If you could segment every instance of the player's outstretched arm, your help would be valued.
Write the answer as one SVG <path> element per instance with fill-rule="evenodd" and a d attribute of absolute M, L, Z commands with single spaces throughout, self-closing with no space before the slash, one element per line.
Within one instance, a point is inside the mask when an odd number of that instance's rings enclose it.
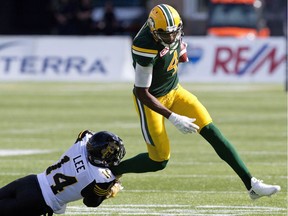
<path fill-rule="evenodd" d="M 135 87 L 135 92 L 137 97 L 140 101 L 151 109 L 167 118 L 175 127 L 183 133 L 190 133 L 194 132 L 195 134 L 199 128 L 199 126 L 194 123 L 193 123 L 196 119 L 189 118 L 185 116 L 179 115 L 175 113 L 172 112 L 161 104 L 154 96 L 149 93 L 148 88 L 145 88 Z"/>
<path fill-rule="evenodd" d="M 144 104 L 151 109 L 158 113 L 162 115 L 166 118 L 168 119 L 172 112 L 161 104 L 154 96 L 149 93 L 149 88 L 143 87 L 135 87 L 135 92 L 138 99 Z"/>

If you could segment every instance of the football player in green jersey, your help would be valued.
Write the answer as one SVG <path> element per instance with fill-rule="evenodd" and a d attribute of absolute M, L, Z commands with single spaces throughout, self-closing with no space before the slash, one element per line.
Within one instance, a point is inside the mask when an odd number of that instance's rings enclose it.
<path fill-rule="evenodd" d="M 134 101 L 136 109 L 139 115 L 143 137 L 147 145 L 148 153 L 143 153 L 122 162 L 117 167 L 112 168 L 112 172 L 117 175 L 128 173 L 138 173 L 156 171 L 161 170 L 165 168 L 170 157 L 170 146 L 169 139 L 167 135 L 164 122 L 165 118 L 173 124 L 183 133 L 198 133 L 212 145 L 219 157 L 229 164 L 242 180 L 248 191 L 251 199 L 256 199 L 263 196 L 269 196 L 279 191 L 281 186 L 265 184 L 252 176 L 233 146 L 222 134 L 213 122 L 207 110 L 195 96 L 186 90 L 179 84 L 177 72 L 179 61 L 185 61 L 181 56 L 185 50 L 185 44 L 182 40 L 183 33 L 182 28 L 182 21 L 177 11 L 171 6 L 165 4 L 161 4 L 156 6 L 152 9 L 146 22 L 135 37 L 133 41 L 132 49 L 133 65 L 135 69 Z"/>

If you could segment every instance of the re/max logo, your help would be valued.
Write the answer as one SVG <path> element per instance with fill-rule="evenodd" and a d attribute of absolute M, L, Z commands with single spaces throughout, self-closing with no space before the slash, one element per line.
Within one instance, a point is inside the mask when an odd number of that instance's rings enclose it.
<path fill-rule="evenodd" d="M 257 73 L 264 65 L 268 66 L 267 71 L 268 74 L 273 74 L 280 65 L 285 62 L 285 54 L 281 55 L 278 54 L 276 47 L 270 46 L 268 44 L 265 44 L 251 54 L 251 47 L 247 46 L 241 46 L 234 48 L 226 46 L 221 46 L 216 48 L 215 54 L 215 58 L 214 62 L 213 71 L 214 74 L 221 72 L 228 74 L 244 75 L 248 73 L 253 74 Z"/>

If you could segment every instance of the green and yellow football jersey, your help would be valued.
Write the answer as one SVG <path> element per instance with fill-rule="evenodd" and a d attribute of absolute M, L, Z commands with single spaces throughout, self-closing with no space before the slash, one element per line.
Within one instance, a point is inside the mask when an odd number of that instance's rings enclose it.
<path fill-rule="evenodd" d="M 133 65 L 135 69 L 136 63 L 144 67 L 149 65 L 153 65 L 152 82 L 149 91 L 153 96 L 158 97 L 165 95 L 177 86 L 178 82 L 178 74 L 177 76 L 179 58 L 180 48 L 180 41 L 178 41 L 171 47 L 166 47 L 154 39 L 146 22 L 133 41 L 132 47 L 132 51 Z"/>

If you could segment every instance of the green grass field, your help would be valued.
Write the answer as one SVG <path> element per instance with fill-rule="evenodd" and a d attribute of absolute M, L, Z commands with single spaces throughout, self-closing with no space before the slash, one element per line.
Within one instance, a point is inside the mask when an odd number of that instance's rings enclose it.
<path fill-rule="evenodd" d="M 280 193 L 270 198 L 266 197 L 252 202 L 247 194 L 243 184 L 229 166 L 220 160 L 210 145 L 197 134 L 182 135 L 171 123 L 167 121 L 167 126 L 171 141 L 172 152 L 170 161 L 166 169 L 160 172 L 141 174 L 128 174 L 121 177 L 124 188 L 116 198 L 107 200 L 99 207 L 94 209 L 85 207 L 81 201 L 70 203 L 65 215 L 157 215 L 222 216 L 287 215 L 287 117 L 286 94 L 282 85 L 240 84 L 234 85 L 208 84 L 192 84 L 184 83 L 183 86 L 192 91 L 207 108 L 218 126 L 230 141 L 235 145 L 246 164 L 254 176 L 268 183 L 281 185 L 282 189 Z M 57 160 L 64 151 L 72 145 L 79 132 L 84 129 L 90 129 L 95 131 L 108 130 L 117 134 L 125 141 L 127 153 L 125 159 L 147 150 L 141 135 L 137 114 L 134 109 L 132 98 L 132 84 L 128 83 L 22 83 L 0 83 L 0 187 L 13 180 L 31 173 L 37 173 L 41 172 Z"/>

